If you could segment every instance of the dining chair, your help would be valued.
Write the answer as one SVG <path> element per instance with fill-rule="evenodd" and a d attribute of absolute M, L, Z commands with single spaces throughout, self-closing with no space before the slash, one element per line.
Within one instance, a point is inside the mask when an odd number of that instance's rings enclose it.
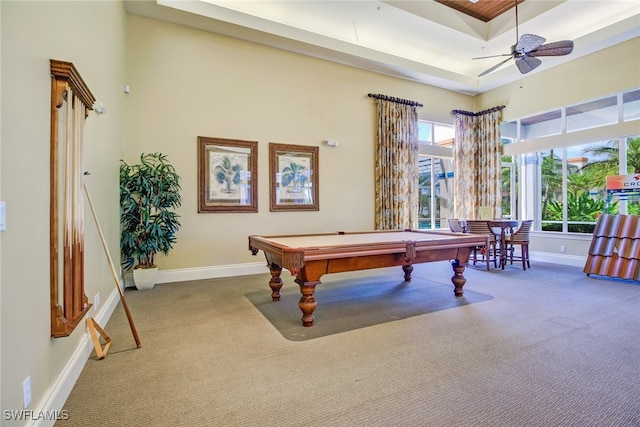
<path fill-rule="evenodd" d="M 458 219 L 448 219 L 447 222 L 448 220 L 449 229 L 453 232 L 458 232 L 463 233 L 466 231 L 463 227 Z"/>
<path fill-rule="evenodd" d="M 487 245 L 473 247 L 473 266 L 478 262 L 485 262 L 488 270 L 490 270 L 490 262 L 494 262 L 494 268 L 497 268 L 497 240 L 496 236 L 492 231 L 487 220 L 466 220 L 466 229 L 467 233 L 485 235 L 487 236 Z M 481 255 L 481 259 L 478 259 L 478 251 Z"/>
<path fill-rule="evenodd" d="M 529 253 L 530 233 L 533 221 L 534 220 L 524 220 L 516 231 L 506 237 L 507 244 L 509 245 L 509 260 L 512 265 L 514 259 L 518 260 L 518 259 L 522 260 L 522 265 L 524 270 L 530 267 Z M 520 255 L 514 255 L 514 245 L 520 245 Z"/>

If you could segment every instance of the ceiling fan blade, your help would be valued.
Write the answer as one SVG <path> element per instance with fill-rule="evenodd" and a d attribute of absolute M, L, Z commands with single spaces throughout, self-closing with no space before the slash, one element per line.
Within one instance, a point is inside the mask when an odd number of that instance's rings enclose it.
<path fill-rule="evenodd" d="M 536 49 L 542 45 L 546 40 L 545 38 L 536 35 L 530 34 L 523 34 L 518 41 L 514 48 L 515 51 L 521 53 L 527 53 L 532 51 Z"/>
<path fill-rule="evenodd" d="M 569 40 L 566 40 L 545 44 L 527 53 L 528 56 L 561 56 L 569 54 L 573 51 L 574 45 L 573 41 Z"/>
<path fill-rule="evenodd" d="M 531 71 L 541 65 L 542 61 L 536 58 L 527 56 L 516 57 L 516 64 L 521 73 L 525 74 Z"/>
<path fill-rule="evenodd" d="M 486 70 L 477 76 L 480 77 L 490 73 L 498 68 L 507 62 L 512 59 L 511 54 L 510 57 L 505 60 Z"/>

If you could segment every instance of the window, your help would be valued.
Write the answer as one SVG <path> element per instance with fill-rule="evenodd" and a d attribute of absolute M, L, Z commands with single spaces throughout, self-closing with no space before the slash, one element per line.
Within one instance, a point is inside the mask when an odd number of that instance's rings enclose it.
<path fill-rule="evenodd" d="M 566 108 L 566 122 L 567 132 L 602 126 L 618 122 L 618 107 L 616 95 L 608 97 Z"/>
<path fill-rule="evenodd" d="M 564 231 L 580 233 L 591 233 L 599 216 L 605 208 L 606 196 L 606 176 L 618 175 L 626 167 L 629 174 L 640 173 L 640 165 L 633 165 L 640 148 L 640 137 L 632 137 L 625 140 L 613 140 L 569 147 L 563 149 L 540 152 L 540 173 L 541 177 L 540 198 L 542 217 L 541 230 L 546 231 Z M 627 201 L 614 201 L 611 207 L 611 213 L 637 213 L 639 205 L 637 199 Z M 566 229 L 561 226 L 566 223 Z M 624 149 L 620 150 L 620 144 Z"/>
<path fill-rule="evenodd" d="M 520 125 L 521 134 L 520 139 L 525 140 L 559 134 L 562 133 L 562 115 L 560 109 L 535 116 L 529 117 L 521 120 Z"/>
<path fill-rule="evenodd" d="M 422 121 L 418 121 L 418 137 L 421 144 L 433 144 L 433 123 Z"/>
<path fill-rule="evenodd" d="M 640 173 L 640 135 L 623 138 L 614 137 L 609 140 L 600 140 L 603 131 L 591 132 L 591 129 L 612 125 L 612 132 L 618 132 L 621 123 L 640 119 L 640 89 L 630 91 L 608 96 L 525 118 L 503 123 L 501 127 L 502 140 L 506 154 L 503 158 L 503 214 L 508 215 L 509 204 L 506 195 L 511 187 L 517 212 L 515 217 L 511 211 L 511 217 L 535 219 L 535 230 L 553 232 L 592 233 L 598 217 L 606 207 L 606 176 Z M 624 214 L 640 214 L 640 201 L 637 197 L 612 201 L 609 212 Z M 513 167 L 514 171 L 508 171 L 507 165 Z M 590 141 L 593 135 L 600 135 Z"/>
<path fill-rule="evenodd" d="M 502 213 L 505 218 L 522 219 L 534 219 L 534 230 L 549 232 L 591 233 L 599 216 L 605 208 L 607 196 L 605 186 L 607 176 L 640 173 L 640 135 L 602 140 L 602 131 L 591 131 L 608 125 L 616 133 L 621 123 L 640 119 L 640 88 L 619 93 L 503 123 L 500 129 L 505 154 L 502 158 Z M 455 132 L 454 126 L 419 120 L 420 158 L 420 197 L 419 208 L 420 228 L 435 228 L 446 227 L 446 219 L 453 217 L 453 156 L 452 149 Z M 624 214 L 640 214 L 640 201 L 631 197 L 627 200 L 613 200 L 610 212 Z"/>
<path fill-rule="evenodd" d="M 606 151 L 605 156 L 596 169 L 603 175 L 629 175 L 640 174 L 640 134 L 638 136 L 627 138 L 620 151 L 615 150 L 615 141 L 609 141 L 604 148 Z M 627 197 L 619 197 L 611 199 L 611 204 L 608 208 L 610 213 L 617 214 L 627 214 L 640 215 L 640 201 L 636 195 L 632 195 Z M 616 172 L 616 165 L 617 170 L 621 172 Z"/>
<path fill-rule="evenodd" d="M 623 119 L 625 122 L 628 121 L 640 119 L 640 89 L 632 91 L 622 94 L 623 102 Z"/>
<path fill-rule="evenodd" d="M 419 167 L 419 188 L 420 192 L 419 203 L 419 229 L 448 227 L 446 219 L 453 217 L 453 160 L 427 156 L 420 156 Z"/>
<path fill-rule="evenodd" d="M 515 165 L 510 157 L 503 156 L 502 163 L 502 217 L 509 219 L 516 219 L 516 211 L 515 207 L 517 198 L 516 193 L 516 186 L 514 185 L 517 181 L 515 174 L 516 170 Z"/>
<path fill-rule="evenodd" d="M 455 135 L 454 126 L 419 120 L 418 125 L 418 136 L 420 144 L 424 144 L 442 146 L 451 146 Z"/>
<path fill-rule="evenodd" d="M 428 229 L 448 227 L 446 219 L 453 217 L 453 169 L 452 148 L 455 131 L 453 126 L 420 120 L 418 125 L 420 149 L 419 168 L 419 229 Z"/>
<path fill-rule="evenodd" d="M 534 193 L 533 204 L 524 207 L 528 217 L 538 216 L 539 230 L 543 231 L 585 233 L 591 233 L 599 216 L 605 208 L 606 195 L 605 186 L 606 176 L 617 175 L 619 154 L 618 141 L 613 140 L 600 143 L 580 145 L 541 151 L 523 156 L 525 161 L 520 163 L 522 170 L 522 180 L 529 183 L 527 193 Z M 530 212 L 538 212 L 537 216 Z"/>

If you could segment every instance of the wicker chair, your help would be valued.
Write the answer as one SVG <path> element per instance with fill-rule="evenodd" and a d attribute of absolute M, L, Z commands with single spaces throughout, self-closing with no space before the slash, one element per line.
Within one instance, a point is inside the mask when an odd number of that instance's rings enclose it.
<path fill-rule="evenodd" d="M 522 265 L 524 270 L 530 267 L 529 253 L 530 233 L 533 221 L 534 220 L 524 220 L 516 231 L 506 237 L 506 241 L 509 246 L 509 259 L 512 265 L 514 259 L 518 260 L 518 259 L 522 260 Z M 515 255 L 514 245 L 520 245 L 520 255 Z"/>
<path fill-rule="evenodd" d="M 490 270 L 490 262 L 494 262 L 494 268 L 497 268 L 497 240 L 496 236 L 492 231 L 487 220 L 467 220 L 466 229 L 468 233 L 475 234 L 486 235 L 488 238 L 488 245 L 474 247 L 473 252 L 473 266 L 478 262 L 485 262 L 488 270 Z M 481 259 L 478 258 L 478 251 L 481 255 Z"/>

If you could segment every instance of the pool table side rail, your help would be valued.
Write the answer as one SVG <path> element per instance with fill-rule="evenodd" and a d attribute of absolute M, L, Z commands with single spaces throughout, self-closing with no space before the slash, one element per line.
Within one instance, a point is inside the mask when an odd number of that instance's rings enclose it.
<path fill-rule="evenodd" d="M 273 241 L 273 239 L 293 236 L 259 236 L 255 235 L 249 236 L 249 248 L 254 256 L 260 249 L 264 252 L 267 259 L 272 259 L 295 275 L 304 267 L 306 261 L 359 257 L 367 257 L 388 254 L 405 254 L 406 263 L 410 263 L 416 256 L 418 252 L 433 250 L 444 251 L 451 249 L 480 246 L 486 244 L 486 236 L 468 234 L 464 235 L 449 233 L 425 233 L 420 231 L 417 233 L 430 234 L 435 234 L 439 236 L 451 234 L 451 239 L 443 239 L 422 241 L 418 240 L 408 240 L 389 242 L 375 242 L 339 245 L 331 245 L 301 248 L 291 247 Z M 295 237 L 314 236 L 328 236 L 342 233 L 325 233 L 321 234 L 296 235 Z M 367 234 L 364 232 L 348 234 Z M 382 233 L 378 231 L 374 233 Z"/>

